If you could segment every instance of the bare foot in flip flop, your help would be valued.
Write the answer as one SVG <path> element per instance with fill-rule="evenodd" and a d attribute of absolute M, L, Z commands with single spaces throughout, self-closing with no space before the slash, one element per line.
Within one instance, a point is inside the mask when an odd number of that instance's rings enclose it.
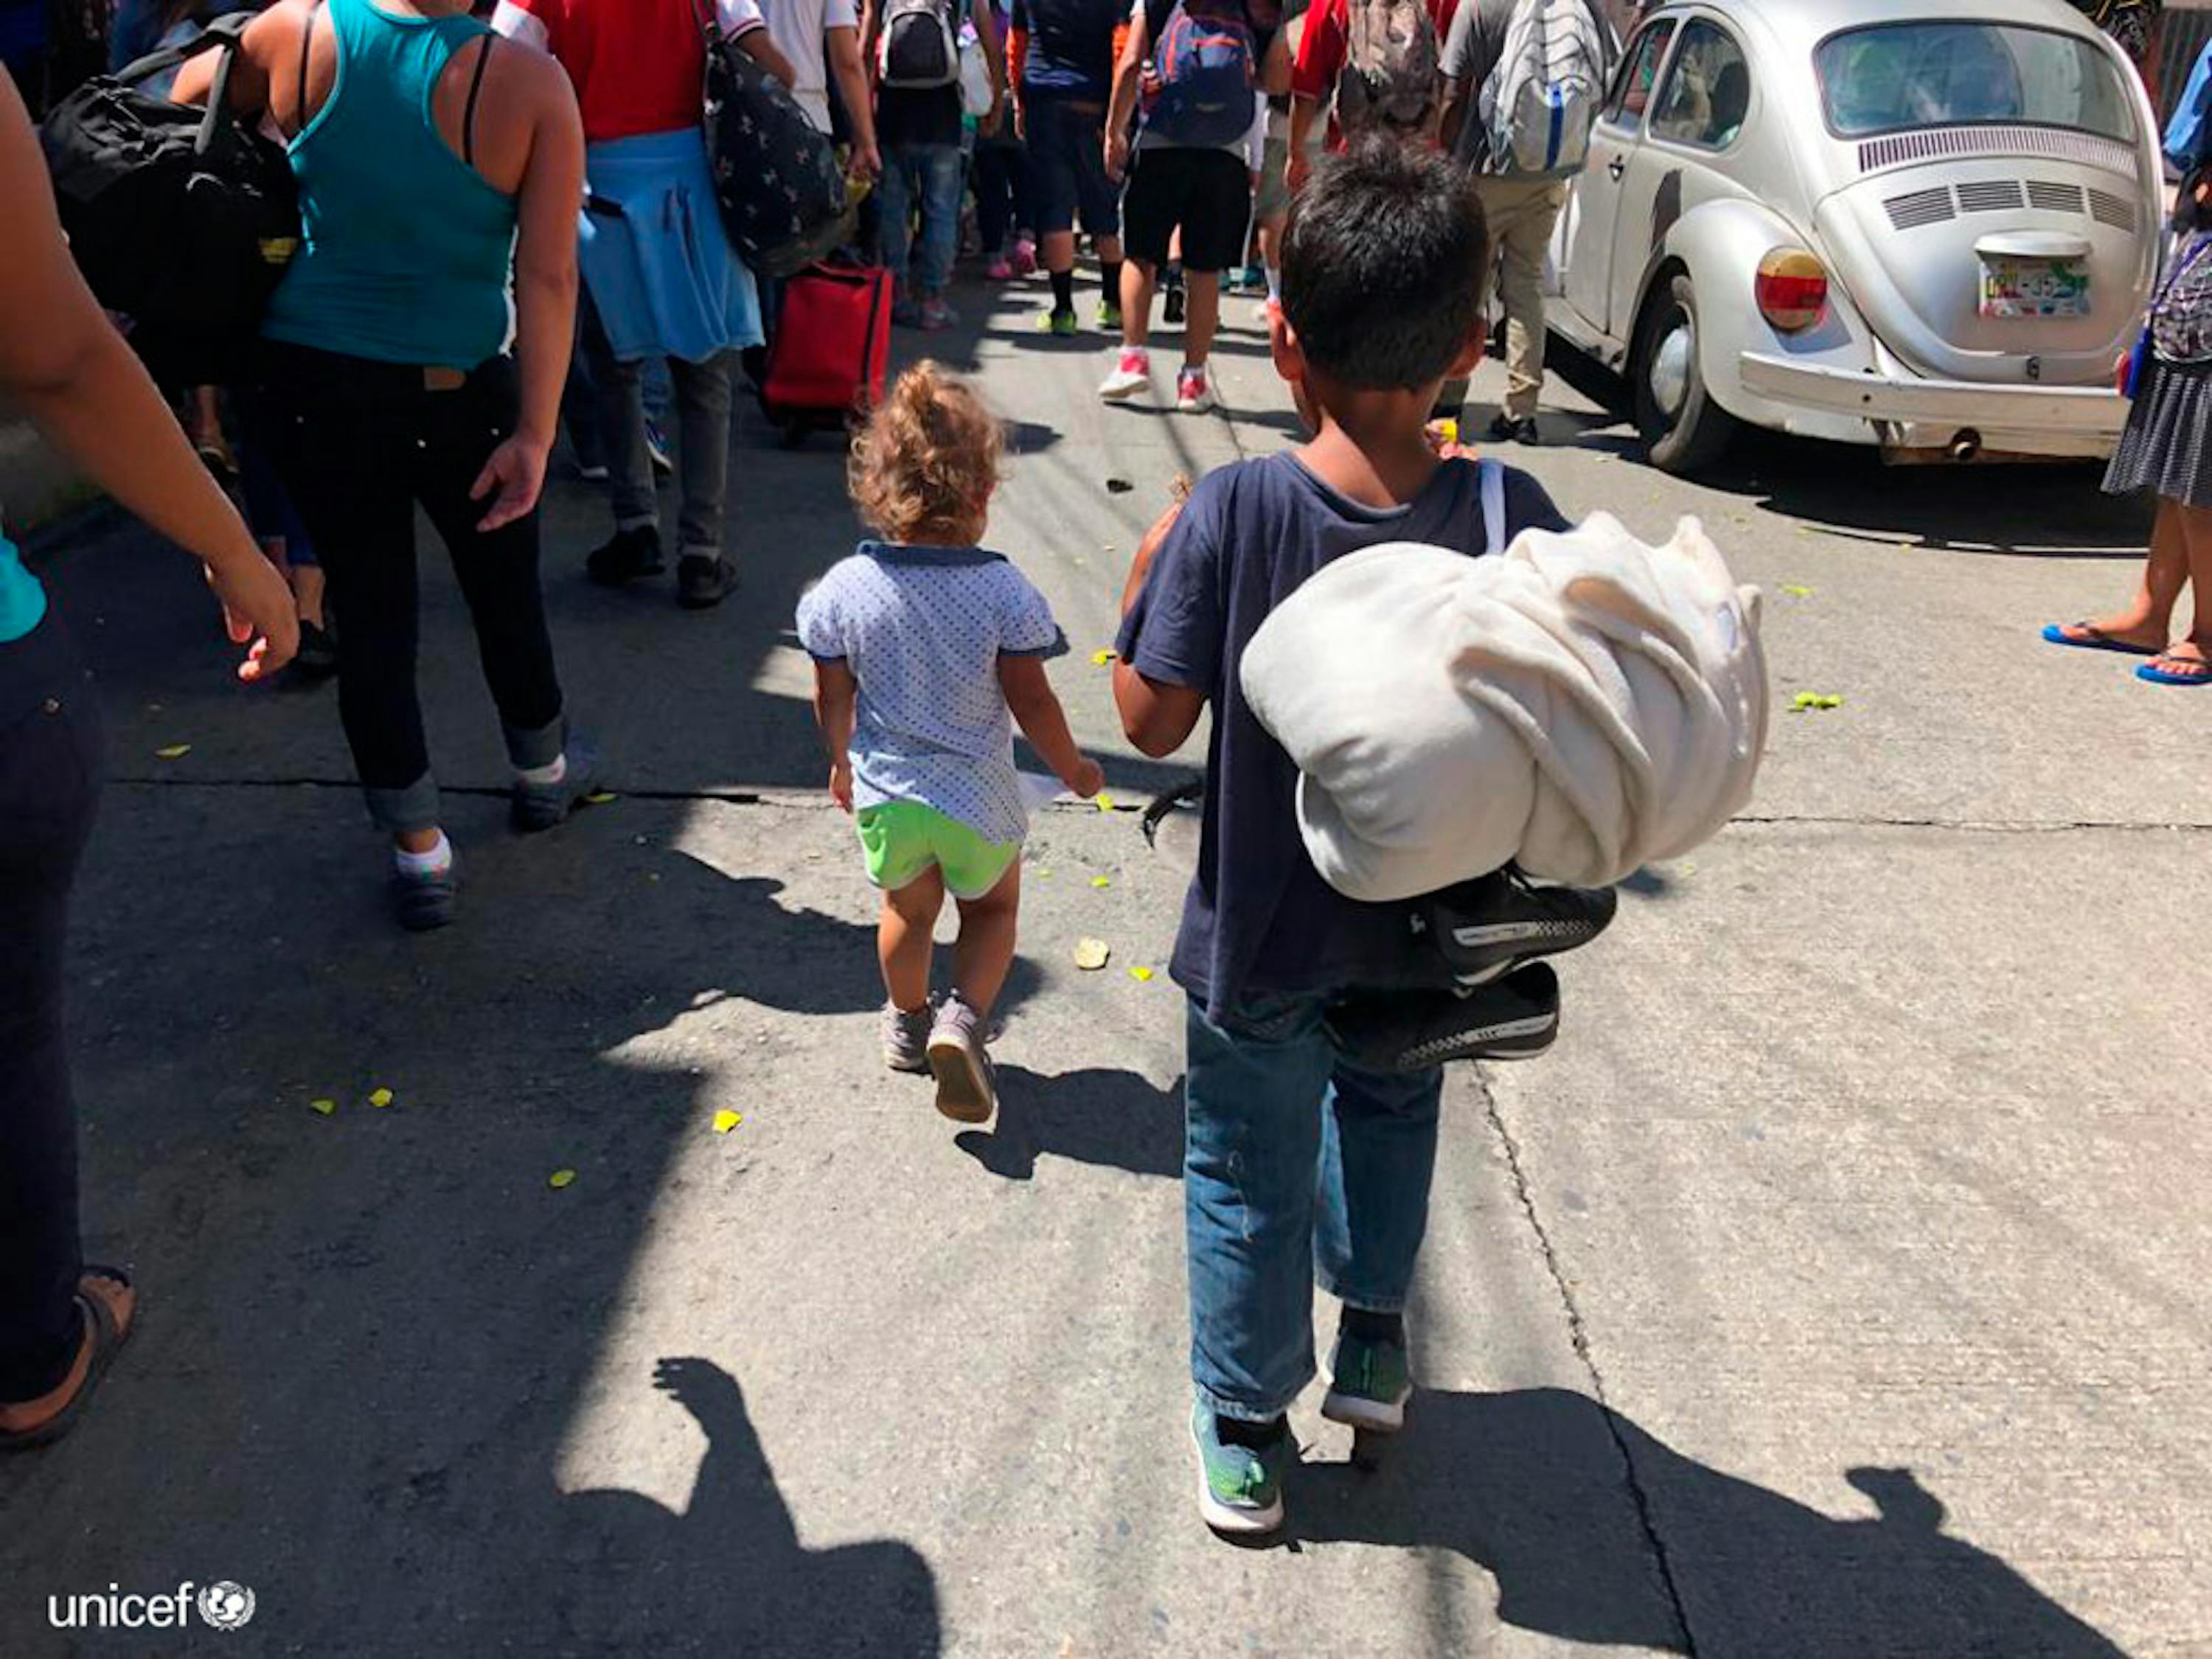
<path fill-rule="evenodd" d="M 2167 641 L 2163 629 L 2147 621 L 2117 617 L 2046 626 L 2042 635 L 2048 642 L 2087 649 L 2100 649 L 2153 657 L 2164 649 Z"/>
<path fill-rule="evenodd" d="M 82 1416 L 99 1383 L 133 1326 L 137 1294 L 127 1275 L 114 1268 L 88 1265 L 79 1279 L 76 1298 L 83 1326 L 78 1350 L 67 1373 L 55 1388 L 35 1400 L 0 1403 L 0 1450 L 27 1449 L 51 1443 L 69 1431 Z"/>
<path fill-rule="evenodd" d="M 2199 685 L 2212 684 L 2212 660 L 2208 660 L 2206 647 L 2192 640 L 2184 640 L 2172 644 L 2136 671 L 2138 677 L 2154 683 L 2173 685 Z"/>

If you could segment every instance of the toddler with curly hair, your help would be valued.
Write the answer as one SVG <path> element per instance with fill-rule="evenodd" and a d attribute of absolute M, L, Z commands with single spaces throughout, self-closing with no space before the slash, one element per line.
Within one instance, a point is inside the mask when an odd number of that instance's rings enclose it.
<path fill-rule="evenodd" d="M 895 1070 L 934 1073 L 939 1111 L 962 1122 L 988 1121 L 996 1107 L 994 1074 L 984 1045 L 988 1020 L 1014 957 L 1027 813 L 1012 747 L 1015 723 L 1066 787 L 1085 799 L 1098 793 L 1103 775 L 1077 747 L 1043 665 L 1067 647 L 1043 595 L 1002 556 L 980 546 L 1000 473 L 1000 428 L 974 392 L 934 362 L 906 371 L 854 446 L 848 482 L 862 519 L 879 533 L 834 568 L 800 602 L 798 632 L 816 667 L 815 712 L 830 757 L 832 798 L 854 817 L 870 880 L 884 892 L 878 951 L 889 998 L 883 1012 L 884 1060 Z M 930 978 L 934 926 L 949 892 L 961 912 L 951 994 L 932 1014 Z"/>

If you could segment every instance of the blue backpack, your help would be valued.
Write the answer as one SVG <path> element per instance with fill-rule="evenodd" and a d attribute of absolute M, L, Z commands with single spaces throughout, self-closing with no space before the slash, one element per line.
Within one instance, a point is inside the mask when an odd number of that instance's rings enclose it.
<path fill-rule="evenodd" d="M 1154 46 L 1154 65 L 1160 88 L 1146 112 L 1146 130 L 1178 144 L 1204 147 L 1234 145 L 1249 131 L 1255 120 L 1255 55 L 1254 36 L 1240 0 L 1181 0 Z"/>
<path fill-rule="evenodd" d="M 2207 159 L 2208 118 L 2212 115 L 2212 40 L 2197 56 L 2185 88 L 2166 128 L 2163 141 L 2164 155 L 2184 174 L 2189 173 Z"/>

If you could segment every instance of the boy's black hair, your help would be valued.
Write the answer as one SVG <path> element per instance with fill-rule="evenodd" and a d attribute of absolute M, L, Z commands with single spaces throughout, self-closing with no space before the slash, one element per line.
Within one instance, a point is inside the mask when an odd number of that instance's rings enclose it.
<path fill-rule="evenodd" d="M 1481 325 L 1490 268 L 1490 240 L 1479 198 L 1468 168 L 1424 145 L 1376 135 L 1364 139 L 1348 155 L 1324 159 L 1295 202 L 1282 252 L 1282 308 L 1308 360 L 1322 374 L 1355 390 L 1415 390 L 1441 380 Z"/>

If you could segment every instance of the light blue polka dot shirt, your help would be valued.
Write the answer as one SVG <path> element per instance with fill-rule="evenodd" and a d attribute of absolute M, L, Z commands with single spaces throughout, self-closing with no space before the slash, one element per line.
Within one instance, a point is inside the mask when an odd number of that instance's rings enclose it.
<path fill-rule="evenodd" d="M 858 681 L 855 732 L 851 746 L 855 809 L 896 801 L 918 801 L 952 817 L 994 843 L 1024 837 L 1028 819 L 1012 750 L 1013 723 L 997 676 L 1001 656 L 1054 657 L 1067 646 L 1042 594 L 1006 558 L 986 550 L 868 542 L 832 569 L 801 601 L 797 616 L 800 641 L 814 659 L 845 662 Z"/>

